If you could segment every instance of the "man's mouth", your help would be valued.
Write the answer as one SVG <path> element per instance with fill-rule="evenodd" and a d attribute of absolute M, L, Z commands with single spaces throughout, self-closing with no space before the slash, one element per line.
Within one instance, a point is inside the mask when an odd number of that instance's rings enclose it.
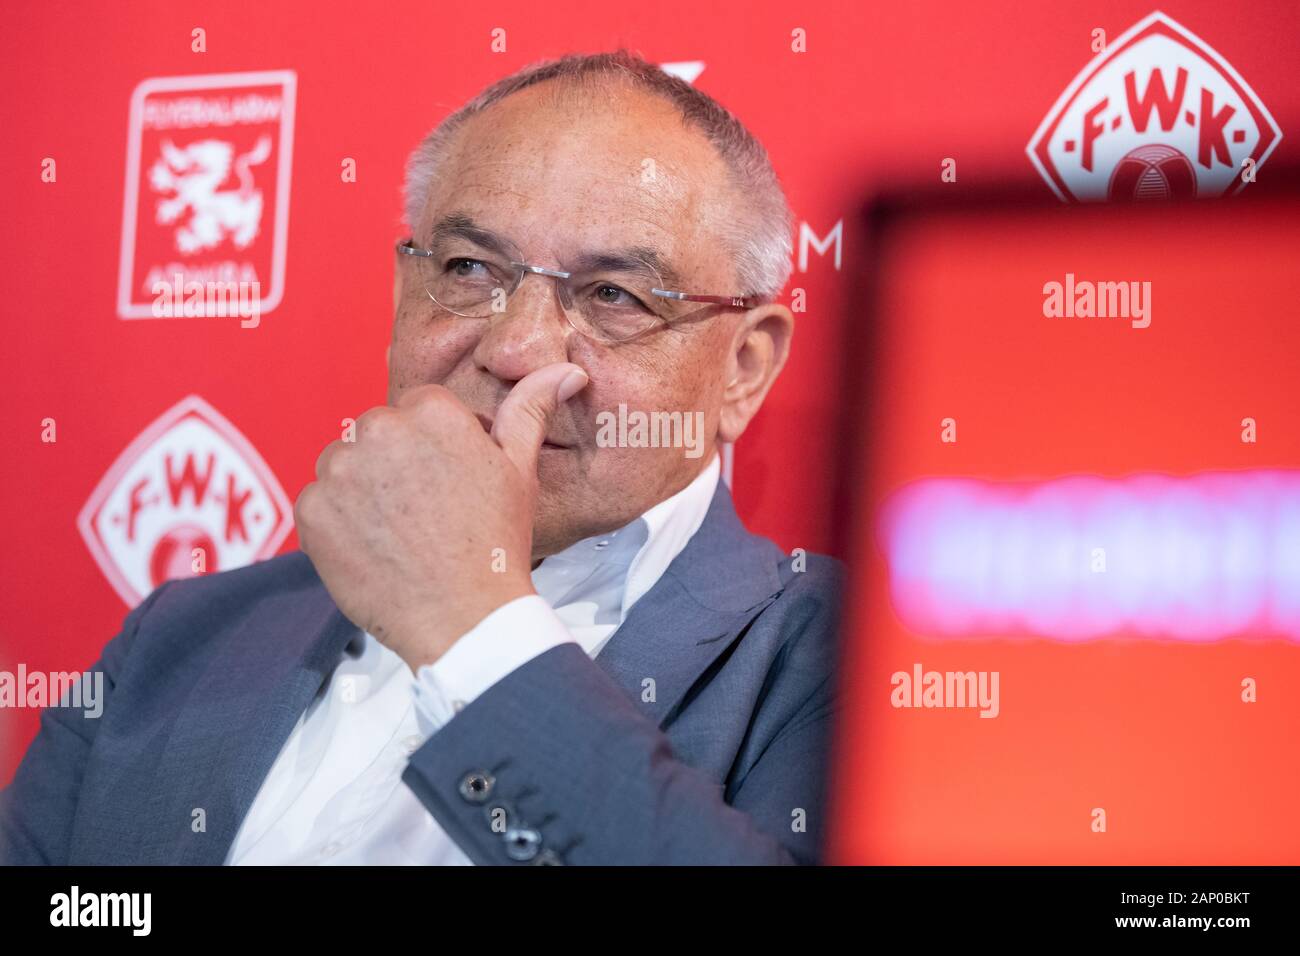
<path fill-rule="evenodd" d="M 541 449 L 546 450 L 567 450 L 572 446 L 547 439 L 542 442 Z M 481 412 L 476 412 L 475 415 L 480 424 L 484 429 L 486 433 L 491 434 L 493 424 L 493 420 Z"/>

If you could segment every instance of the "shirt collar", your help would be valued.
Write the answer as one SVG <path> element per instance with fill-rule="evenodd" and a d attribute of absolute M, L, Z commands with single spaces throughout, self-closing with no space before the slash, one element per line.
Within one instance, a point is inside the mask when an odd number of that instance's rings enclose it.
<path fill-rule="evenodd" d="M 631 562 L 622 607 L 623 617 L 639 599 L 652 588 L 702 524 L 714 495 L 720 471 L 719 455 L 715 452 L 708 465 L 682 490 L 651 508 L 639 520 L 647 527 L 647 540 Z"/>
<path fill-rule="evenodd" d="M 716 451 L 707 466 L 680 491 L 658 503 L 637 518 L 615 531 L 586 538 L 547 558 L 531 574 L 539 594 L 554 606 L 580 600 L 595 600 L 622 620 L 634 604 L 652 588 L 702 524 L 714 495 L 720 474 L 719 458 Z M 609 575 L 617 575 L 621 586 L 609 588 Z"/>

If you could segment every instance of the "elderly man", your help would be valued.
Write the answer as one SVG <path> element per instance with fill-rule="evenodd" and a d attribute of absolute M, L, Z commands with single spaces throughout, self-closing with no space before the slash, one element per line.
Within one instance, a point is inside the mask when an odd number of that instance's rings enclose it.
<path fill-rule="evenodd" d="M 794 317 L 774 299 L 790 274 L 790 213 L 762 146 L 711 98 L 623 52 L 545 62 L 501 81 L 443 122 L 410 159 L 406 207 L 412 237 L 398 246 L 388 403 L 359 417 L 355 438 L 326 447 L 295 508 L 302 550 L 240 570 L 163 585 L 134 610 L 98 662 L 108 693 L 101 719 L 53 706 L 0 806 L 0 851 L 9 863 L 747 864 L 818 861 L 824 827 L 829 730 L 834 707 L 837 564 L 812 554 L 792 559 L 742 527 L 719 473 L 718 444 L 738 440 L 779 374 L 788 352 Z"/>

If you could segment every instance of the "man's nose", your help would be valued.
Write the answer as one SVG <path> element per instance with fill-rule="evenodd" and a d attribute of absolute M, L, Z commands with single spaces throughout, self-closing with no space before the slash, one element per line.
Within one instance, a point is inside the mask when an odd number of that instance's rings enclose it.
<path fill-rule="evenodd" d="M 530 274 L 525 276 L 520 285 L 508 299 L 505 310 L 490 317 L 487 327 L 474 349 L 474 360 L 477 366 L 500 380 L 514 382 L 545 365 L 568 360 L 568 338 L 572 328 L 567 320 L 554 279 Z"/>

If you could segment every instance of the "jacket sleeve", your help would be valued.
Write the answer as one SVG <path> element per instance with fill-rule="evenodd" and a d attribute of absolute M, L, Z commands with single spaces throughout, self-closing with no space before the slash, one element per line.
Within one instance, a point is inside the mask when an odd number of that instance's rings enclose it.
<path fill-rule="evenodd" d="M 81 707 L 49 705 L 41 713 L 38 733 L 26 753 L 8 787 L 0 791 L 0 865 L 67 865 L 70 853 L 70 839 L 86 762 L 105 712 L 111 704 L 115 684 L 140 623 L 160 593 L 169 585 L 163 584 L 126 616 L 121 630 L 104 648 L 100 657 L 81 677 L 85 680 L 98 671 L 103 673 L 103 700 L 99 715 L 91 716 Z"/>
<path fill-rule="evenodd" d="M 812 864 L 820 860 L 834 684 L 829 674 L 802 700 L 745 773 L 726 788 L 675 757 L 667 736 L 577 644 L 562 644 L 533 658 L 473 700 L 414 754 L 402 778 L 467 855 L 477 864 L 691 865 Z"/>

